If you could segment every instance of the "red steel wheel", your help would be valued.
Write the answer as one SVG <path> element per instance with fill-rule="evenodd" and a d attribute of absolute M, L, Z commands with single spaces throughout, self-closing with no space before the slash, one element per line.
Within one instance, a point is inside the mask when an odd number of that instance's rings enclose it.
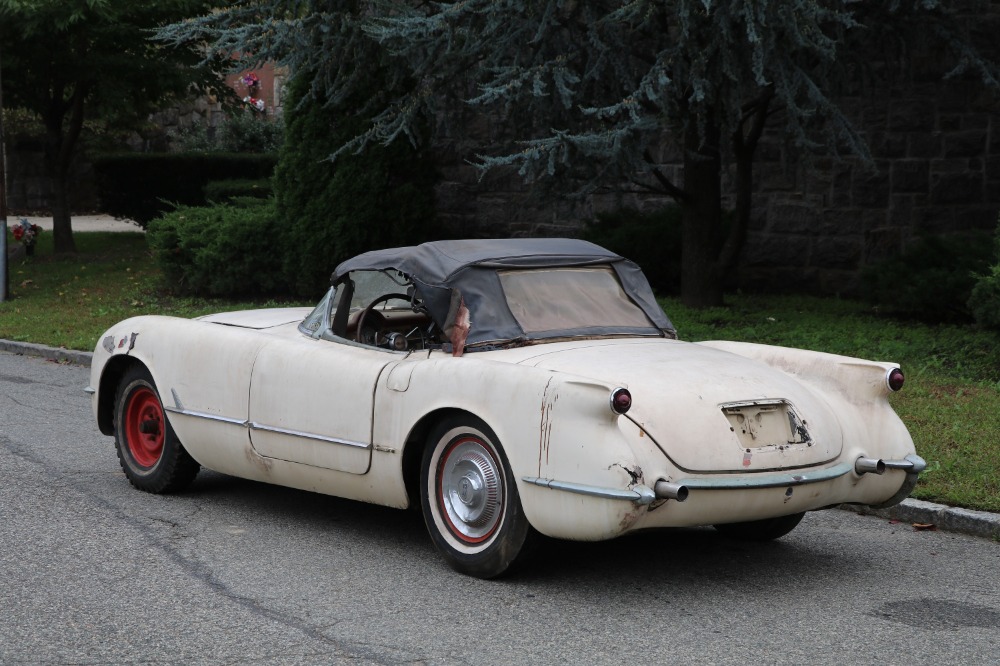
<path fill-rule="evenodd" d="M 181 490 L 193 480 L 200 466 L 186 451 L 175 434 L 167 418 L 151 375 L 145 367 L 135 364 L 125 372 L 119 384 L 115 399 L 114 424 L 116 447 L 120 464 L 131 484 L 141 490 L 156 493 L 166 493 Z"/>
<path fill-rule="evenodd" d="M 158 462 L 163 452 L 164 436 L 164 420 L 163 409 L 157 396 L 152 390 L 142 387 L 132 392 L 128 398 L 125 415 L 126 439 L 133 458 L 142 467 L 151 468 Z"/>

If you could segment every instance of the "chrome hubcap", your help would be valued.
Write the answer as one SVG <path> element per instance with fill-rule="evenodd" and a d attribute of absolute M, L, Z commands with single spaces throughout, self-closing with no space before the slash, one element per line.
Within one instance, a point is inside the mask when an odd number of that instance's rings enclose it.
<path fill-rule="evenodd" d="M 502 485 L 500 467 L 493 453 L 477 438 L 460 439 L 447 450 L 441 467 L 440 487 L 442 504 L 450 524 L 457 536 L 467 541 L 476 542 L 484 540 L 494 531 L 501 517 Z"/>

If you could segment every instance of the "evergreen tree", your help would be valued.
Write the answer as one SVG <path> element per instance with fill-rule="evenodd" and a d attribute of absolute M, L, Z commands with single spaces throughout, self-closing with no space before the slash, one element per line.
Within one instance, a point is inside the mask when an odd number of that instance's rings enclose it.
<path fill-rule="evenodd" d="M 118 129 L 146 119 L 149 113 L 163 106 L 173 96 L 200 86 L 206 89 L 221 82 L 210 67 L 196 67 L 204 53 L 187 48 L 172 48 L 153 42 L 149 30 L 208 10 L 213 4 L 208 0 L 157 0 L 149 3 L 130 0 L 0 0 L 0 44 L 3 50 L 4 105 L 24 108 L 38 114 L 45 129 L 44 149 L 46 170 L 52 184 L 55 252 L 71 252 L 75 250 L 70 223 L 69 172 L 86 119 L 102 119 Z"/>
<path fill-rule="evenodd" d="M 838 95 L 904 66 L 909 50 L 940 49 L 943 76 L 978 76 L 986 85 L 998 85 L 994 67 L 975 52 L 962 25 L 939 0 L 537 0 L 469 0 L 435 3 L 406 0 L 244 0 L 225 10 L 163 31 L 164 38 L 205 40 L 224 52 L 241 52 L 313 72 L 312 81 L 334 104 L 349 98 L 370 81 L 373 63 L 389 63 L 384 76 L 388 97 L 364 102 L 360 110 L 371 122 L 337 149 L 341 155 L 410 136 L 423 118 L 434 118 L 438 127 L 454 125 L 453 116 L 471 106 L 504 121 L 502 134 L 467 157 L 484 169 L 515 168 L 525 179 L 544 182 L 551 194 L 630 182 L 674 197 L 683 208 L 682 299 L 690 305 L 721 303 L 723 277 L 742 247 L 750 214 L 753 156 L 766 123 L 781 128 L 792 143 L 805 150 L 839 152 L 870 159 L 864 138 L 837 103 Z M 656 154 L 665 139 L 683 154 L 683 180 L 676 183 L 656 168 Z M 722 222 L 722 171 L 726 164 L 735 166 L 736 212 L 726 234 Z"/>
<path fill-rule="evenodd" d="M 337 147 L 363 131 L 367 124 L 363 117 L 352 116 L 348 109 L 357 109 L 362 100 L 355 96 L 340 104 L 326 105 L 311 94 L 312 76 L 302 73 L 290 83 L 286 105 L 286 136 L 274 177 L 286 279 L 297 294 L 315 298 L 329 280 L 333 267 L 356 254 L 386 246 L 416 244 L 434 237 L 434 196 L 435 170 L 430 159 L 407 142 L 396 142 L 386 146 L 374 145 L 362 155 L 348 154 L 333 162 L 327 158 Z M 365 99 L 379 96 L 378 78 L 372 80 L 369 93 L 359 93 Z"/>

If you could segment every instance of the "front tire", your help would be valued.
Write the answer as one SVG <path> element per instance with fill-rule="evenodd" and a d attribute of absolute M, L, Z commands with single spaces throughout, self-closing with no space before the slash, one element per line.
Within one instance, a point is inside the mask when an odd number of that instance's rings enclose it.
<path fill-rule="evenodd" d="M 784 536 L 790 532 L 797 526 L 804 516 L 804 512 L 778 517 L 755 521 L 714 525 L 715 529 L 727 537 L 744 541 L 761 542 L 774 540 Z"/>
<path fill-rule="evenodd" d="M 115 399 L 114 424 L 116 447 L 120 465 L 132 485 L 138 489 L 153 493 L 169 493 L 181 490 L 193 481 L 199 470 L 199 465 L 184 449 L 166 418 L 159 395 L 151 376 L 145 367 L 137 366 L 127 371 L 120 382 Z"/>
<path fill-rule="evenodd" d="M 532 528 L 523 513 L 518 493 L 508 462 L 493 431 L 482 420 L 469 416 L 449 418 L 435 428 L 424 451 L 420 484 L 421 501 L 425 522 L 434 544 L 453 568 L 461 573 L 481 578 L 493 578 L 504 574 L 523 552 Z"/>

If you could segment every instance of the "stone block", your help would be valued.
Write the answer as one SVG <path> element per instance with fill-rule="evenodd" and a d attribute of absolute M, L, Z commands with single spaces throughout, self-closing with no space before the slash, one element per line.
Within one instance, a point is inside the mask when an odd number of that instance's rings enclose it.
<path fill-rule="evenodd" d="M 830 193 L 828 200 L 827 205 L 834 208 L 847 207 L 851 206 L 851 194 L 853 178 L 851 169 L 848 167 L 838 171 L 833 175 Z"/>
<path fill-rule="evenodd" d="M 1000 179 L 995 180 L 988 180 L 986 184 L 986 203 L 995 204 L 1000 203 Z"/>
<path fill-rule="evenodd" d="M 852 195 L 851 200 L 854 207 L 884 207 L 888 205 L 890 182 L 889 173 L 884 168 L 880 168 L 879 172 L 871 175 L 859 175 L 854 178 Z"/>
<path fill-rule="evenodd" d="M 952 206 L 927 206 L 919 210 L 920 214 L 914 216 L 912 227 L 914 236 L 927 235 L 938 235 L 953 232 L 956 228 L 955 216 L 956 208 Z"/>
<path fill-rule="evenodd" d="M 962 205 L 983 203 L 984 199 L 984 181 L 981 173 L 967 172 L 963 173 L 941 173 L 932 177 L 930 200 L 931 205 Z"/>
<path fill-rule="evenodd" d="M 805 200 L 773 199 L 767 213 L 767 227 L 770 232 L 785 234 L 798 234 L 807 233 L 811 230 L 818 208 L 816 202 Z"/>
<path fill-rule="evenodd" d="M 957 131 L 962 129 L 962 115 L 955 113 L 943 113 L 938 116 L 937 127 L 938 130 L 946 133 Z"/>
<path fill-rule="evenodd" d="M 811 244 L 809 237 L 802 235 L 768 234 L 752 235 L 746 243 L 740 256 L 740 263 L 745 266 L 768 267 L 774 268 L 781 267 L 806 267 L 809 263 Z"/>
<path fill-rule="evenodd" d="M 864 250 L 864 244 L 862 238 L 842 237 L 818 237 L 814 239 L 811 265 L 816 268 L 831 269 L 842 269 L 851 270 L 859 268 Z"/>
<path fill-rule="evenodd" d="M 929 191 L 930 175 L 929 163 L 925 160 L 900 160 L 892 163 L 891 170 L 891 192 L 896 193 L 925 193 Z"/>
<path fill-rule="evenodd" d="M 1000 179 L 1000 155 L 987 157 L 984 163 L 985 168 L 984 172 L 987 179 Z"/>
<path fill-rule="evenodd" d="M 887 127 L 891 131 L 929 132 L 935 129 L 935 110 L 928 104 L 920 104 L 908 99 L 894 101 L 888 112 Z"/>
<path fill-rule="evenodd" d="M 870 142 L 873 155 L 882 158 L 894 159 L 907 157 L 908 145 L 907 135 L 900 133 L 893 132 L 891 133 L 879 133 L 873 136 Z"/>
<path fill-rule="evenodd" d="M 962 157 L 974 157 L 983 155 L 988 148 L 988 136 L 986 130 L 969 130 L 967 131 L 947 133 L 944 137 L 943 154 L 945 158 Z"/>
<path fill-rule="evenodd" d="M 936 132 L 913 132 L 908 134 L 908 151 L 907 153 L 910 158 L 936 158 L 941 156 L 943 150 L 942 146 L 943 142 L 941 134 Z"/>
<path fill-rule="evenodd" d="M 901 227 L 882 227 L 869 230 L 865 233 L 863 265 L 873 265 L 903 253 L 903 233 Z"/>
<path fill-rule="evenodd" d="M 962 115 L 961 130 L 980 130 L 984 132 L 988 131 L 990 126 L 991 118 L 990 114 L 984 113 L 967 113 Z"/>
<path fill-rule="evenodd" d="M 864 233 L 864 218 L 863 211 L 849 208 L 831 208 L 818 213 L 813 217 L 809 227 L 814 235 L 821 236 L 844 236 Z"/>

